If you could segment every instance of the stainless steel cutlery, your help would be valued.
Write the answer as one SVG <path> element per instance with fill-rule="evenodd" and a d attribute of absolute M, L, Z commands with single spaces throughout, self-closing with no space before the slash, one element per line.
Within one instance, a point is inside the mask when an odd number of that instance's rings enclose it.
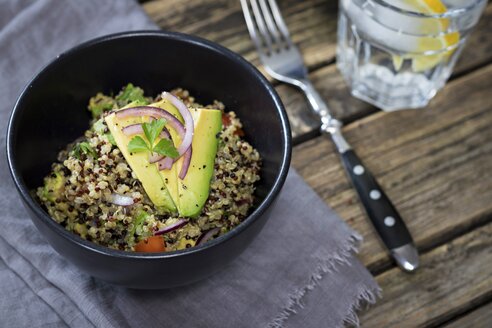
<path fill-rule="evenodd" d="M 418 253 L 411 236 L 404 222 L 391 202 L 373 176 L 364 165 L 343 136 L 341 131 L 342 123 L 331 115 L 330 110 L 310 81 L 301 53 L 291 39 L 286 25 L 274 0 L 240 0 L 249 32 L 259 54 L 260 59 L 267 72 L 275 79 L 294 86 L 303 91 L 313 112 L 318 115 L 321 122 L 321 133 L 330 135 L 342 159 L 344 166 L 373 225 L 384 243 L 399 266 L 404 270 L 410 272 L 415 270 L 419 264 Z"/>

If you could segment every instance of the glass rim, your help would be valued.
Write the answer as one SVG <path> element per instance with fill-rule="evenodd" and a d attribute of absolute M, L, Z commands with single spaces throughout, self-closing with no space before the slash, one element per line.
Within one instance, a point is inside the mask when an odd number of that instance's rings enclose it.
<path fill-rule="evenodd" d="M 474 8 L 482 3 L 487 3 L 487 0 L 476 0 L 472 3 L 464 7 L 460 8 L 455 8 L 448 10 L 444 13 L 440 14 L 428 14 L 404 9 L 393 5 L 389 3 L 385 0 L 367 0 L 370 4 L 371 2 L 387 8 L 398 13 L 410 16 L 422 18 L 451 18 L 470 11 L 474 9 Z"/>

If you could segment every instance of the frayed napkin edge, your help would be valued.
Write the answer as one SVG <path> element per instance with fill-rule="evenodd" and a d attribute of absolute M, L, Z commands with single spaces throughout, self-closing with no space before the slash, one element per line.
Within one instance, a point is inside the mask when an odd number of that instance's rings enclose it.
<path fill-rule="evenodd" d="M 374 288 L 373 290 L 360 287 L 359 290 L 356 301 L 352 303 L 343 321 L 343 326 L 348 325 L 354 327 L 359 327 L 360 325 L 359 316 L 358 318 L 357 312 L 364 307 L 367 308 L 371 305 L 376 303 L 377 299 L 382 297 L 382 289 L 379 287 Z"/>
<path fill-rule="evenodd" d="M 334 256 L 327 258 L 320 258 L 318 265 L 315 271 L 309 279 L 309 281 L 305 286 L 298 289 L 289 296 L 289 300 L 285 308 L 268 324 L 267 328 L 282 328 L 284 323 L 291 315 L 296 314 L 298 310 L 304 308 L 303 299 L 306 294 L 318 286 L 324 275 L 335 272 L 337 272 L 337 265 L 350 264 L 349 260 L 354 254 L 358 253 L 358 247 L 363 239 L 358 233 L 354 232 L 343 246 L 336 251 Z M 342 322 L 343 325 L 359 326 L 359 320 L 357 312 L 364 305 L 368 306 L 376 302 L 377 298 L 381 298 L 381 289 L 377 284 L 375 289 L 367 288 L 361 286 L 356 299 L 351 305 Z"/>

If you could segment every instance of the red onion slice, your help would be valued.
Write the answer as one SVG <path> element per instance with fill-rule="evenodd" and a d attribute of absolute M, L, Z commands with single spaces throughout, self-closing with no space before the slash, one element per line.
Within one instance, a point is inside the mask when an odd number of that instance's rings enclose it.
<path fill-rule="evenodd" d="M 179 219 L 177 222 L 170 225 L 154 233 L 154 235 L 161 235 L 178 229 L 184 226 L 188 223 L 188 221 L 184 219 Z"/>
<path fill-rule="evenodd" d="M 138 134 L 143 134 L 143 129 L 141 125 L 142 124 L 132 124 L 122 128 L 122 133 L 126 135 L 126 136 L 130 136 Z"/>
<path fill-rule="evenodd" d="M 206 243 L 208 241 L 220 231 L 220 228 L 216 227 L 202 234 L 197 240 L 196 246 Z"/>
<path fill-rule="evenodd" d="M 157 107 L 147 106 L 140 106 L 138 107 L 128 108 L 116 111 L 115 114 L 117 118 L 121 119 L 129 117 L 138 117 L 142 116 L 155 117 L 160 117 L 166 119 L 168 125 L 172 127 L 180 136 L 185 136 L 185 129 L 183 125 L 177 118 L 167 111 Z"/>
<path fill-rule="evenodd" d="M 183 157 L 183 163 L 182 167 L 178 176 L 182 181 L 186 176 L 187 172 L 190 165 L 192 154 L 192 147 L 190 146 L 188 150 L 185 153 Z"/>
<path fill-rule="evenodd" d="M 158 161 L 159 170 L 169 170 L 171 169 L 174 162 L 175 161 L 171 158 L 169 157 L 165 157 Z"/>
<path fill-rule="evenodd" d="M 164 156 L 157 153 L 151 153 L 149 156 L 149 163 L 153 164 L 154 163 L 158 162 L 164 158 Z"/>
<path fill-rule="evenodd" d="M 187 172 L 190 165 L 192 154 L 192 147 L 190 147 L 185 153 L 183 157 L 183 165 L 178 176 L 182 181 L 186 176 Z M 177 161 L 178 159 L 179 158 L 173 159 L 168 157 L 162 158 L 164 159 L 159 160 L 159 170 L 168 170 L 172 168 L 173 163 Z"/>
<path fill-rule="evenodd" d="M 192 116 L 188 108 L 181 100 L 170 93 L 164 91 L 161 95 L 163 99 L 168 101 L 176 107 L 179 111 L 185 122 L 184 126 L 185 130 L 185 134 L 180 145 L 177 150 L 180 156 L 184 154 L 192 144 L 192 140 L 194 131 L 194 124 Z"/>
<path fill-rule="evenodd" d="M 123 206 L 129 206 L 134 204 L 134 201 L 132 197 L 122 195 L 114 193 L 112 193 L 110 198 L 110 202 L 116 205 Z"/>
<path fill-rule="evenodd" d="M 163 127 L 163 129 L 160 134 L 160 137 L 163 139 L 167 139 L 171 140 L 171 136 L 169 132 L 166 128 L 167 127 Z"/>

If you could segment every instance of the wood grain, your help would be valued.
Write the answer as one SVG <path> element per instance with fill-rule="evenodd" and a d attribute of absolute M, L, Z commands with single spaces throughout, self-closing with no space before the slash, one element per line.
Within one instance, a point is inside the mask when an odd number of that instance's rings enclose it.
<path fill-rule="evenodd" d="M 306 1 L 287 0 L 278 2 L 294 40 L 299 46 L 309 67 L 314 71 L 310 74 L 316 86 L 336 116 L 344 121 L 351 121 L 377 111 L 374 107 L 352 97 L 335 65 L 325 65 L 334 61 L 336 44 L 337 1 L 310 0 Z M 161 28 L 198 35 L 219 43 L 239 53 L 258 66 L 259 62 L 245 25 L 239 2 L 235 0 L 156 0 L 144 3 L 143 7 L 150 16 Z M 489 4 L 476 30 L 471 36 L 455 71 L 459 75 L 492 60 L 492 33 L 488 33 L 492 28 L 492 4 Z M 277 85 L 277 89 L 287 109 L 291 121 L 293 136 L 299 140 L 315 135 L 319 125 L 317 119 L 311 115 L 302 94 L 285 85 Z"/>
<path fill-rule="evenodd" d="M 421 257 L 422 266 L 419 271 L 412 275 L 407 274 L 396 268 L 388 271 L 378 276 L 377 280 L 383 291 L 383 296 L 374 307 L 360 315 L 361 327 L 430 327 L 446 321 L 450 318 L 483 301 L 492 298 L 492 243 L 492 224 L 489 224 L 441 246 L 434 249 Z M 484 317 L 490 317 L 490 313 Z"/>
<path fill-rule="evenodd" d="M 142 6 L 152 19 L 163 29 L 177 31 L 197 35 L 219 43 L 239 53 L 255 64 L 259 64 L 258 57 L 248 34 L 241 9 L 240 2 L 236 0 L 155 0 L 146 3 Z M 293 39 L 303 51 L 306 64 L 310 67 L 316 67 L 333 59 L 335 55 L 337 12 L 337 1 L 314 0 L 285 0 L 278 2 Z"/>
<path fill-rule="evenodd" d="M 419 248 L 428 249 L 474 226 L 492 218 L 492 127 L 492 102 L 489 97 L 492 86 L 492 65 L 451 82 L 441 95 L 437 97 L 429 108 L 421 111 L 407 111 L 391 113 L 380 112 L 344 127 L 345 135 L 365 164 L 376 177 L 406 222 Z M 363 262 L 373 270 L 387 266 L 390 262 L 374 231 L 359 204 L 357 197 L 345 175 L 338 156 L 329 140 L 322 136 L 296 147 L 293 154 L 293 165 L 322 198 L 365 238 L 360 255 Z"/>
<path fill-rule="evenodd" d="M 456 320 L 444 325 L 443 328 L 489 328 L 492 324 L 492 302 L 491 302 L 463 316 Z"/>

